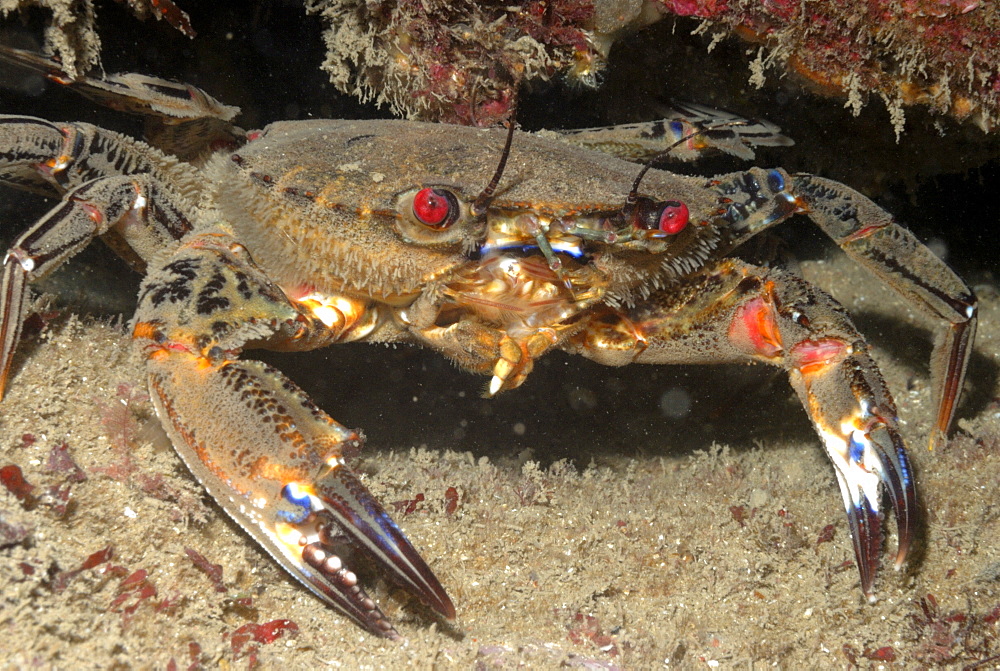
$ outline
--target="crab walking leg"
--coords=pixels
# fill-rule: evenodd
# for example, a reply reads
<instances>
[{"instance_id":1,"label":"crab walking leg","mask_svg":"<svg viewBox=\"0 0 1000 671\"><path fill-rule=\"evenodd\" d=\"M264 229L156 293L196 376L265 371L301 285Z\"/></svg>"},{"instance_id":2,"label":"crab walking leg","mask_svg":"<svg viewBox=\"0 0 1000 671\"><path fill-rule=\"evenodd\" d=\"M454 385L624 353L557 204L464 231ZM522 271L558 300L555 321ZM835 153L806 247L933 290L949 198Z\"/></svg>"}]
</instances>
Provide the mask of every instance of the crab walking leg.
<instances>
[{"instance_id":1,"label":"crab walking leg","mask_svg":"<svg viewBox=\"0 0 1000 671\"><path fill-rule=\"evenodd\" d=\"M4 393L12 362L12 356L20 335L30 283L49 274L100 236L114 229L121 234L127 245L144 246L136 241L142 238L160 238L164 232L147 227L147 211L157 190L144 174L133 177L100 178L84 184L68 192L61 203L14 241L4 257L0 293L0 399ZM176 213L170 219L176 223L178 237L187 220ZM151 249L159 241L146 243Z\"/></svg>"},{"instance_id":2,"label":"crab walking leg","mask_svg":"<svg viewBox=\"0 0 1000 671\"><path fill-rule=\"evenodd\" d=\"M39 73L52 81L65 86L92 100L109 108L129 113L169 119L176 122L207 118L214 118L230 122L239 112L239 108L222 104L203 90L191 85L134 73L105 75L100 79L80 74L75 77L70 76L57 61L38 53L0 45L0 60Z\"/></svg>"},{"instance_id":3,"label":"crab walking leg","mask_svg":"<svg viewBox=\"0 0 1000 671\"><path fill-rule=\"evenodd\" d=\"M177 162L118 135L84 124L59 125L29 117L0 116L0 146L6 147L0 155L0 181L25 188L64 194L62 201L33 226L15 239L4 257L0 290L0 394L2 398L10 371L13 353L20 335L30 283L50 273L101 235L124 257L139 265L155 250L182 237L190 229L187 199L160 187L161 169L183 177L188 169Z\"/></svg>"},{"instance_id":4,"label":"crab walking leg","mask_svg":"<svg viewBox=\"0 0 1000 671\"><path fill-rule=\"evenodd\" d=\"M156 410L181 458L218 503L287 570L315 594L373 633L391 638L399 637L387 618L358 585L356 576L335 549L335 542L344 535L408 590L447 618L454 618L455 610L443 587L391 518L344 463L344 448L361 443L361 436L335 422L279 371L257 362L237 359L245 343L277 347L298 342L305 348L321 344L325 323L298 308L258 269L245 249L221 229L187 238L177 251L151 272L141 289L133 335L146 356L151 394ZM349 324L333 336L351 335Z\"/></svg>"},{"instance_id":5,"label":"crab walking leg","mask_svg":"<svg viewBox=\"0 0 1000 671\"><path fill-rule=\"evenodd\" d=\"M945 437L953 419L964 380L977 324L977 303L975 295L955 273L907 230L894 223L890 215L861 194L837 182L809 175L793 175L792 188L799 202L804 205L811 219L850 256L927 314L947 323L936 338L931 364L932 386L938 414L930 439L931 448Z\"/></svg>"},{"instance_id":6,"label":"crab walking leg","mask_svg":"<svg viewBox=\"0 0 1000 671\"><path fill-rule=\"evenodd\" d=\"M127 175L152 174L156 183L170 184L178 190L177 196L195 196L202 182L195 168L135 139L85 123L56 123L29 116L0 115L0 182L9 186L51 194L61 194L97 178Z\"/></svg>"},{"instance_id":7,"label":"crab walking leg","mask_svg":"<svg viewBox=\"0 0 1000 671\"><path fill-rule=\"evenodd\" d=\"M679 161L695 161L714 152L723 152L747 160L754 159L754 146L788 146L794 144L792 140L782 135L778 127L766 121L746 119L725 111L689 103L673 103L670 107L657 110L664 117L655 121L624 124L613 126L559 131L557 137L567 143L603 152L630 161L645 162L657 157Z\"/></svg>"},{"instance_id":8,"label":"crab walking leg","mask_svg":"<svg viewBox=\"0 0 1000 671\"><path fill-rule=\"evenodd\" d=\"M623 365L629 363L705 363L759 361L783 367L822 440L835 469L845 505L864 593L871 599L882 539L879 483L887 488L897 521L899 542L895 565L899 569L910 547L916 515L916 495L904 443L899 433L895 404L867 347L844 310L834 299L797 277L728 260L693 278L682 290L652 295L647 302L630 309L595 315L565 348L607 365Z\"/></svg>"},{"instance_id":9,"label":"crab walking leg","mask_svg":"<svg viewBox=\"0 0 1000 671\"><path fill-rule=\"evenodd\" d=\"M231 125L231 121L239 114L239 108L223 104L204 91L191 85L134 73L104 75L101 79L80 74L72 78L57 61L40 54L0 45L0 60L34 71L107 108L138 115L144 117L144 135L148 143L185 161L205 159L213 151L221 147L234 147L245 141L243 131Z\"/></svg>"}]
</instances>

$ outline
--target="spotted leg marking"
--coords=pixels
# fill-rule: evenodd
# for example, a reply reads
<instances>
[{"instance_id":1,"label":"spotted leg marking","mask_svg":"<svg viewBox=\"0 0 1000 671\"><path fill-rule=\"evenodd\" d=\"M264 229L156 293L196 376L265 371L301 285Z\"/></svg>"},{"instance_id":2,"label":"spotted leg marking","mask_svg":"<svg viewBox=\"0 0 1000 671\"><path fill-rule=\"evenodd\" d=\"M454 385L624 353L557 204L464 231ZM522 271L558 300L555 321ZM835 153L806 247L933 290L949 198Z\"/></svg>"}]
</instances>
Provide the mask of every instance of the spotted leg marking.
<instances>
[{"instance_id":1,"label":"spotted leg marking","mask_svg":"<svg viewBox=\"0 0 1000 671\"><path fill-rule=\"evenodd\" d=\"M259 270L246 251L222 228L187 238L177 251L152 271L142 286L133 335L145 355L153 404L177 451L193 474L228 513L290 573L323 600L369 631L390 638L399 637L389 620L359 586L356 575L336 551L334 540L343 535L410 592L447 618L455 617L455 609L443 587L391 518L346 465L343 456L346 447L359 445L362 436L338 424L318 407L292 382L272 367L238 358L245 345L309 347L325 344L318 333L329 329L323 321L291 300ZM352 336L352 324L339 323L328 341ZM368 323L363 314L342 305L341 315L356 314L355 324Z\"/></svg>"},{"instance_id":2,"label":"spotted leg marking","mask_svg":"<svg viewBox=\"0 0 1000 671\"><path fill-rule=\"evenodd\" d=\"M582 331L572 337L565 348L611 366L635 362L692 364L759 361L784 368L824 444L835 469L845 506L864 593L872 600L882 538L879 484L887 488L898 526L899 545L895 561L896 569L902 565L911 543L916 515L916 494L904 443L899 433L894 401L865 343L844 310L834 299L797 277L728 259L693 279L680 290L655 294L635 308L596 315Z\"/></svg>"}]
</instances>

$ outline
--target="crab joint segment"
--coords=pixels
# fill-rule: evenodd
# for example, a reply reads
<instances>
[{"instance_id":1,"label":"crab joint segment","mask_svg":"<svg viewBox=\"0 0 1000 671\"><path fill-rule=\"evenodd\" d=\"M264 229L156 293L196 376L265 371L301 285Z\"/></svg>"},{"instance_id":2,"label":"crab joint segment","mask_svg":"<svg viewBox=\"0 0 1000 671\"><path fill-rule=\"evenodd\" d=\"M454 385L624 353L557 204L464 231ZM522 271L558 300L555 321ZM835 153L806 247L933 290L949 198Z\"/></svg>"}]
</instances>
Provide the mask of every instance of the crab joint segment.
<instances>
[{"instance_id":1,"label":"crab joint segment","mask_svg":"<svg viewBox=\"0 0 1000 671\"><path fill-rule=\"evenodd\" d=\"M499 344L499 354L486 395L490 398L503 390L516 388L521 385L533 368L534 361L558 341L558 337L552 329L541 329L519 340L504 335Z\"/></svg>"},{"instance_id":2,"label":"crab joint segment","mask_svg":"<svg viewBox=\"0 0 1000 671\"><path fill-rule=\"evenodd\" d=\"M341 295L327 295L316 292L311 292L293 301L299 311L309 316L323 325L322 339L316 345L321 346L330 341L347 342L363 339L372 333L379 323L379 311L370 302ZM292 337L297 340L310 335L315 339L315 328L306 327Z\"/></svg>"},{"instance_id":3,"label":"crab joint segment","mask_svg":"<svg viewBox=\"0 0 1000 671\"><path fill-rule=\"evenodd\" d=\"M730 340L755 355L768 359L774 358L781 354L783 349L781 336L776 323L776 315L771 300L760 297L753 299L738 307L730 325L729 334Z\"/></svg>"}]
</instances>

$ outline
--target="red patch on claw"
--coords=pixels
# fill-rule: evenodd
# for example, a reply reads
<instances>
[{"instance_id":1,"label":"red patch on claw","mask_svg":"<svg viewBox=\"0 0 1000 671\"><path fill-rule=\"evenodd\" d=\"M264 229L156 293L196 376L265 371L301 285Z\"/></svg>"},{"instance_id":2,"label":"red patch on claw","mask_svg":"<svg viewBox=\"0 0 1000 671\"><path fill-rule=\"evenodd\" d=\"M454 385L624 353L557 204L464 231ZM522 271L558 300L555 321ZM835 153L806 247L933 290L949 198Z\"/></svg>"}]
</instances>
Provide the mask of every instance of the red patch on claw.
<instances>
[{"instance_id":1,"label":"red patch on claw","mask_svg":"<svg viewBox=\"0 0 1000 671\"><path fill-rule=\"evenodd\" d=\"M729 329L729 340L739 348L750 353L770 358L774 357L783 350L780 333L777 328L774 309L771 303L762 298L755 298L740 306L736 310Z\"/></svg>"},{"instance_id":2,"label":"red patch on claw","mask_svg":"<svg viewBox=\"0 0 1000 671\"><path fill-rule=\"evenodd\" d=\"M807 375L820 372L840 358L847 346L843 341L833 338L826 338L818 340L805 340L794 346L791 351L793 361L803 375Z\"/></svg>"}]
</instances>

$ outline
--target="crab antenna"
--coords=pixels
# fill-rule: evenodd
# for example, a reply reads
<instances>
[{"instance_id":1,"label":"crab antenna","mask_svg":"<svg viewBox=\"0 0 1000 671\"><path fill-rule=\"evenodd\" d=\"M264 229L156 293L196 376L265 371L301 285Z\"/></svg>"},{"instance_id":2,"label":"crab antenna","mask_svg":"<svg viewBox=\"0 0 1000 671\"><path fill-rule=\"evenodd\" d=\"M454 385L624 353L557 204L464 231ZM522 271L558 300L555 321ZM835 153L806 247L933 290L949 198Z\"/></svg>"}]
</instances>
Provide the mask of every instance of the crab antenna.
<instances>
[{"instance_id":1,"label":"crab antenna","mask_svg":"<svg viewBox=\"0 0 1000 671\"><path fill-rule=\"evenodd\" d=\"M472 206L472 212L474 216L481 216L490 203L504 171L505 167L510 151L516 123L512 117L508 122L508 131L505 144L498 167L491 181L477 197Z\"/></svg>"},{"instance_id":2,"label":"crab antenna","mask_svg":"<svg viewBox=\"0 0 1000 671\"><path fill-rule=\"evenodd\" d=\"M717 130L730 127L743 126L750 125L751 121L742 119L740 120L727 122L702 128L683 137L673 143L668 147L655 155L644 164L640 172L636 178L630 191L626 199L625 206L627 207L636 205L638 197L638 190L641 182L648 170L657 163L665 158L672 150L694 138L701 135L705 135Z\"/></svg>"}]
</instances>

